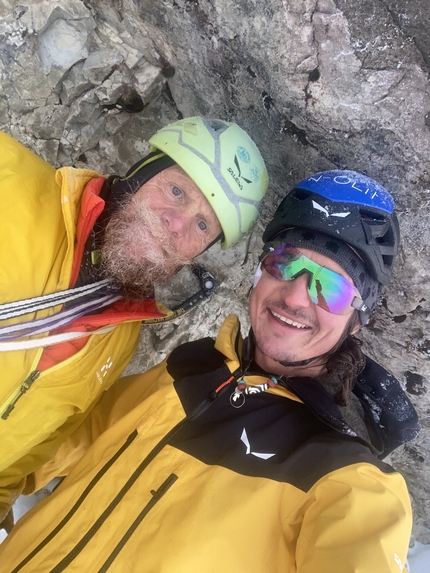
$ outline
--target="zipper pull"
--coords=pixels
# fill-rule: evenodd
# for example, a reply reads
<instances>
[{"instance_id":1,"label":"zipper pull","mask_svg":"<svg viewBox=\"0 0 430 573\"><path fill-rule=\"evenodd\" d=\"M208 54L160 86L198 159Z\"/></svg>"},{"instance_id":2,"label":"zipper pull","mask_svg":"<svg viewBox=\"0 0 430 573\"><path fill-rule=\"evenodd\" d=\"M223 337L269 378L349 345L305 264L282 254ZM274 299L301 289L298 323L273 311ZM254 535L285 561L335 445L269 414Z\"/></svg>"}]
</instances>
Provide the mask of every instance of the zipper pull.
<instances>
[{"instance_id":1,"label":"zipper pull","mask_svg":"<svg viewBox=\"0 0 430 573\"><path fill-rule=\"evenodd\" d=\"M1 419L6 420L15 407L17 402L27 391L38 378L40 375L40 371L35 370L21 383L16 395L12 399L1 416Z\"/></svg>"},{"instance_id":2,"label":"zipper pull","mask_svg":"<svg viewBox=\"0 0 430 573\"><path fill-rule=\"evenodd\" d=\"M214 401L224 389L228 386L233 382L237 381L237 379L242 377L243 376L240 369L237 369L236 371L231 374L230 378L229 378L215 389L209 393L209 399L210 401Z\"/></svg>"}]
</instances>

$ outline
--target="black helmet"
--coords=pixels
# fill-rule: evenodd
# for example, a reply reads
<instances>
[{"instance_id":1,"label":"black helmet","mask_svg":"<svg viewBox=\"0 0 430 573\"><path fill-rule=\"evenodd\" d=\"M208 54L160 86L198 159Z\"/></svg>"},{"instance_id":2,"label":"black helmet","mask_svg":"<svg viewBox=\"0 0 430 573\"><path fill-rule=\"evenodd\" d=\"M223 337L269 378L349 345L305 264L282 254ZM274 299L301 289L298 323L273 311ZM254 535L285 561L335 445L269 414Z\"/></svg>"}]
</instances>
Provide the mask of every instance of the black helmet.
<instances>
[{"instance_id":1,"label":"black helmet","mask_svg":"<svg viewBox=\"0 0 430 573\"><path fill-rule=\"evenodd\" d=\"M263 240L266 244L282 231L291 228L309 229L332 237L348 244L362 259L369 274L382 286L388 283L392 270L393 262L399 248L399 226L394 210L394 201L390 194L379 184L370 178L354 171L334 170L325 172L320 172L298 183L284 199L278 208L273 219L266 228L263 235Z\"/></svg>"}]
</instances>

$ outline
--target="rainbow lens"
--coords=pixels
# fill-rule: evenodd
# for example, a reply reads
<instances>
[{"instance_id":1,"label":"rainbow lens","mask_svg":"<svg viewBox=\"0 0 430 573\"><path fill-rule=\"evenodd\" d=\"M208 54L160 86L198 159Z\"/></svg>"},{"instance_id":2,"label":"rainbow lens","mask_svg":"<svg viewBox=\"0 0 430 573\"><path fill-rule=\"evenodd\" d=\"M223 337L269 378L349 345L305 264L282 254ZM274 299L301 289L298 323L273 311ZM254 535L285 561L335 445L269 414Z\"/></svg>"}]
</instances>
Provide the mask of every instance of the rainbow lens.
<instances>
[{"instance_id":1,"label":"rainbow lens","mask_svg":"<svg viewBox=\"0 0 430 573\"><path fill-rule=\"evenodd\" d=\"M335 314L347 314L351 311L351 307L357 308L356 299L361 299L359 292L352 282L341 275L325 267L319 265L304 255L294 247L284 243L277 246L271 246L268 254L263 256L261 263L263 268L273 277L279 280L292 280L305 273L309 275L308 290L312 302L329 312Z\"/></svg>"}]
</instances>

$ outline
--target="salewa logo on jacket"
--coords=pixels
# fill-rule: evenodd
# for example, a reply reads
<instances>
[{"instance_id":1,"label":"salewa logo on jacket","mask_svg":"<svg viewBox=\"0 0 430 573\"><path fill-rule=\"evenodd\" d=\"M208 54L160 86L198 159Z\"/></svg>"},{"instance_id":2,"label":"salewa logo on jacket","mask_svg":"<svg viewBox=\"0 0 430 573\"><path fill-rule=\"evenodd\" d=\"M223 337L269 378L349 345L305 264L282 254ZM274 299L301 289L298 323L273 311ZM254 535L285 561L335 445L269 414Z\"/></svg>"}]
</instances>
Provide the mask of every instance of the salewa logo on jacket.
<instances>
[{"instance_id":1,"label":"salewa logo on jacket","mask_svg":"<svg viewBox=\"0 0 430 573\"><path fill-rule=\"evenodd\" d=\"M245 427L242 432L241 439L241 441L245 444L246 448L246 454L250 454L262 459L268 459L276 455L275 453L265 453L255 452L251 451L250 443L247 434Z\"/></svg>"},{"instance_id":2,"label":"salewa logo on jacket","mask_svg":"<svg viewBox=\"0 0 430 573\"><path fill-rule=\"evenodd\" d=\"M109 369L112 367L113 363L111 357L112 356L109 356L106 362L96 373L97 378L100 384L102 384L104 379L108 373Z\"/></svg>"}]
</instances>

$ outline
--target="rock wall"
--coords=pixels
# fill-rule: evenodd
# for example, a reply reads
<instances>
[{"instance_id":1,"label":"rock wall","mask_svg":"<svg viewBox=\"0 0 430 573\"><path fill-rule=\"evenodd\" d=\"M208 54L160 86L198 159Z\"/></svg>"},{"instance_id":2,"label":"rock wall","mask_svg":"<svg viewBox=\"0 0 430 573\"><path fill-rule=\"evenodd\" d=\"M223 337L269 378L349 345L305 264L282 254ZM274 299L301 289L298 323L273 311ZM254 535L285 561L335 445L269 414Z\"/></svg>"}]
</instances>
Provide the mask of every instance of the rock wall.
<instances>
[{"instance_id":1,"label":"rock wall","mask_svg":"<svg viewBox=\"0 0 430 573\"><path fill-rule=\"evenodd\" d=\"M226 313L237 312L247 330L246 298L261 245L260 232L283 196L296 181L321 169L346 168L361 171L383 183L396 198L403 240L392 283L385 289L373 321L361 332L366 351L398 376L421 414L423 429L419 439L394 453L391 462L405 475L410 487L415 514L414 537L430 544L430 434L428 381L430 377L429 287L430 229L430 98L429 75L430 56L429 15L427 0L363 0L359 3L342 0L97 0L0 0L0 126L55 166L68 165L93 168L105 174L122 173L148 151L147 139L161 126L182 116L201 115L235 121L254 136L268 165L271 183L259 226L249 242L243 242L230 252L221 252L216 245L200 259L216 275L219 285L215 296L182 320L143 329L138 353L127 371L139 371L163 358L169 350L184 340L215 334ZM197 287L185 271L159 293L165 302L175 305Z\"/></svg>"}]
</instances>

